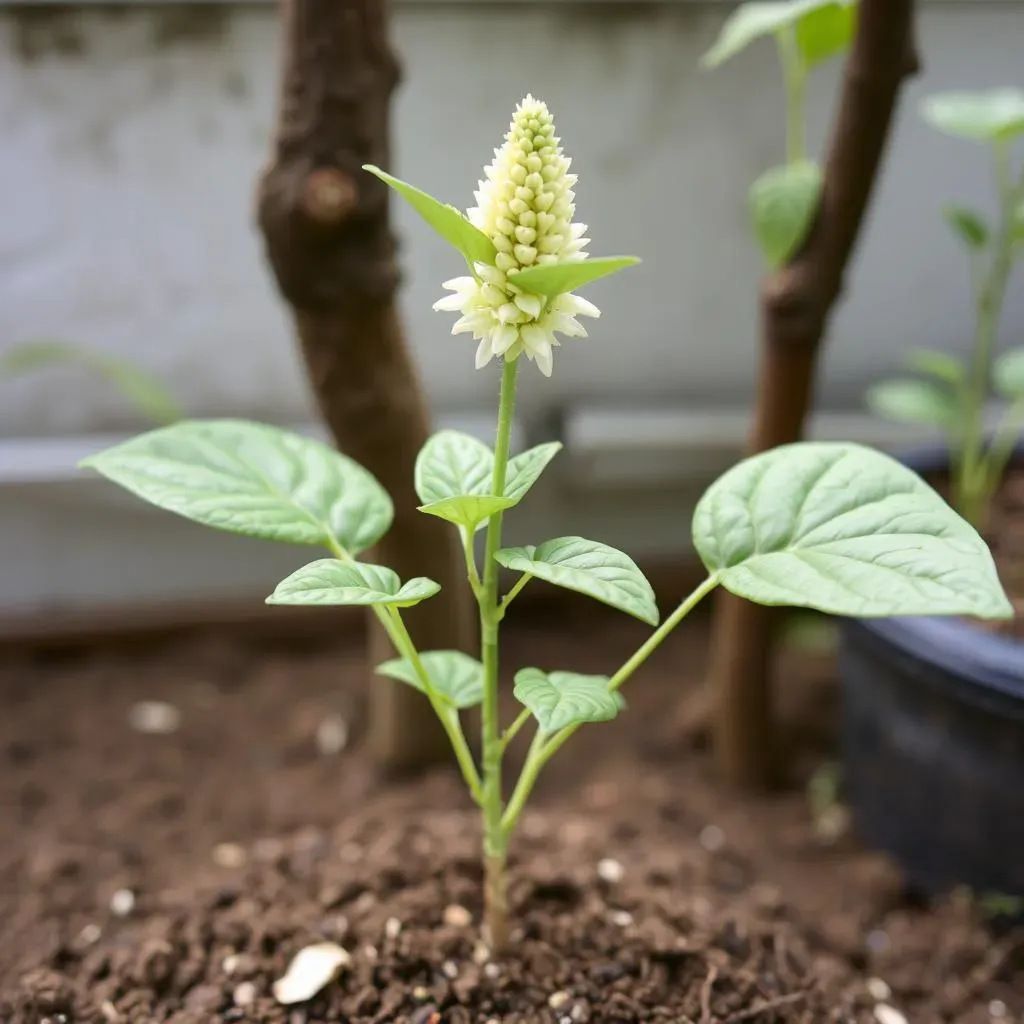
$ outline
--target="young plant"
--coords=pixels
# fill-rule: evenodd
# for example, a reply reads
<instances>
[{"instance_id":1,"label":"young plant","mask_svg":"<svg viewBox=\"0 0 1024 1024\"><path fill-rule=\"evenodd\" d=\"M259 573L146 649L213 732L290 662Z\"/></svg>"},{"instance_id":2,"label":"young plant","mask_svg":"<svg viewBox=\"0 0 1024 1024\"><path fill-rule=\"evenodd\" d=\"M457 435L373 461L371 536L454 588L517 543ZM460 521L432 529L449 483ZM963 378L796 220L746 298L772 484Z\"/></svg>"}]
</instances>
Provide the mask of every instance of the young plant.
<instances>
[{"instance_id":1,"label":"young plant","mask_svg":"<svg viewBox=\"0 0 1024 1024\"><path fill-rule=\"evenodd\" d=\"M912 352L908 364L924 378L896 378L878 383L867 394L868 406L881 416L898 421L924 424L941 429L947 437L951 455L953 502L960 513L979 529L984 526L989 504L1024 424L1024 348L1015 348L996 355L997 335L1009 277L1024 252L1024 167L1014 167L1012 146L1024 132L1024 91L1001 89L977 93L946 93L929 97L922 111L929 124L949 135L987 144L992 154L998 203L995 221L990 225L983 214L963 206L949 205L944 216L969 253L975 318L970 357L965 363L944 352L925 349ZM992 389L1006 404L992 437L986 442L984 423L985 411Z\"/></svg>"},{"instance_id":2,"label":"young plant","mask_svg":"<svg viewBox=\"0 0 1024 1024\"><path fill-rule=\"evenodd\" d=\"M719 585L752 601L860 616L924 614L1008 617L1011 611L981 537L916 475L885 455L851 444L809 443L791 445L745 460L723 475L700 499L691 535L708 577L662 621L649 581L627 555L599 541L566 535L523 547L502 547L503 515L522 501L561 446L555 441L512 455L510 437L520 370L528 359L549 377L557 335L583 337L579 316L597 317L598 309L574 291L638 261L631 257L589 258L584 226L573 221L575 183L546 105L527 95L515 112L508 132L466 215L372 166L365 169L397 191L465 260L469 273L445 284L452 294L435 305L461 314L452 331L474 336L479 368L500 362L500 393L495 447L450 429L432 436L419 455L414 480L423 513L449 521L460 534L468 582L479 605L481 647L479 660L455 651L417 651L403 622L403 609L430 598L439 586L427 577L402 580L390 569L360 559L387 532L394 512L389 496L365 469L324 445L266 425L234 420L190 421L145 434L85 460L106 477L164 509L223 530L327 549L331 557L315 560L279 583L268 601L273 604L367 605L373 608L399 655L377 670L422 692L447 732L470 795L482 812L485 934L496 950L507 947L506 854L518 820L542 770L581 725L612 720L624 709L620 689L698 602ZM574 590L636 617L653 628L643 645L609 676L578 674L559 665L516 666L513 691L523 710L509 723L499 717L499 633L514 598L534 579ZM533 719L534 733L522 771L507 795L501 772L509 742ZM481 760L477 764L464 734L460 711L482 706ZM473 544L479 531L485 531L482 565ZM516 577L506 590L502 568Z\"/></svg>"},{"instance_id":3,"label":"young plant","mask_svg":"<svg viewBox=\"0 0 1024 1024\"><path fill-rule=\"evenodd\" d=\"M735 56L758 38L772 36L776 42L785 92L786 162L763 173L749 189L748 206L754 234L771 271L784 267L804 243L818 209L824 177L820 165L808 157L806 146L806 91L811 70L846 51L856 31L856 8L854 0L756 0L741 5L725 22L716 41L701 61L706 68L715 68Z\"/></svg>"}]
</instances>

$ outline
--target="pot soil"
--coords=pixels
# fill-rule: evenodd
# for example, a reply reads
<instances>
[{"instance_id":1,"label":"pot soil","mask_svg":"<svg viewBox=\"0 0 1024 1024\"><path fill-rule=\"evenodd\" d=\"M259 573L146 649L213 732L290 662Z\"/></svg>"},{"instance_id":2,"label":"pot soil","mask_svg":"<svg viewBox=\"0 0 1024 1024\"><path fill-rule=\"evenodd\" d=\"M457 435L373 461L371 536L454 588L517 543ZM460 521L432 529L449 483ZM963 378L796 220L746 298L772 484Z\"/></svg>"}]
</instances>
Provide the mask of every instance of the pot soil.
<instances>
[{"instance_id":1,"label":"pot soil","mask_svg":"<svg viewBox=\"0 0 1024 1024\"><path fill-rule=\"evenodd\" d=\"M254 1021L440 1024L690 1021L695 1024L872 1021L879 1004L897 1008L911 1021L980 1023L1024 1014L1024 937L990 933L971 909L958 901L930 908L908 903L893 867L811 816L801 785L832 751L833 684L827 659L788 653L782 669L796 789L755 803L720 793L709 779L706 754L675 736L667 746L664 726L696 692L704 670L705 630L699 620L680 630L630 687L630 711L616 722L583 730L549 773L514 845L512 893L517 942L510 956L492 962L479 948L478 828L454 771L442 769L403 783L381 781L360 749L365 686L358 646L286 652L202 637L151 650L0 664L0 921L0 1019L16 1024ZM512 623L506 661L608 671L646 632L618 619L594 619L566 630ZM338 980L308 1004L282 1008L270 990L299 948L324 939L340 943L353 958ZM139 733L132 707L140 700L167 701L181 718L148 715L169 733Z\"/></svg>"},{"instance_id":2,"label":"pot soil","mask_svg":"<svg viewBox=\"0 0 1024 1024\"><path fill-rule=\"evenodd\" d=\"M1011 917L1024 918L1024 715L1024 616L1018 613L1013 620L997 623L930 618L846 621L842 626L840 668L845 694L843 738L844 780L857 831L866 842L895 856L917 888L932 894L965 884ZM1009 471L994 499L985 535L1001 578L1016 610L1024 607L1024 471L1019 464ZM904 461L941 490L947 454L933 449Z\"/></svg>"}]
</instances>

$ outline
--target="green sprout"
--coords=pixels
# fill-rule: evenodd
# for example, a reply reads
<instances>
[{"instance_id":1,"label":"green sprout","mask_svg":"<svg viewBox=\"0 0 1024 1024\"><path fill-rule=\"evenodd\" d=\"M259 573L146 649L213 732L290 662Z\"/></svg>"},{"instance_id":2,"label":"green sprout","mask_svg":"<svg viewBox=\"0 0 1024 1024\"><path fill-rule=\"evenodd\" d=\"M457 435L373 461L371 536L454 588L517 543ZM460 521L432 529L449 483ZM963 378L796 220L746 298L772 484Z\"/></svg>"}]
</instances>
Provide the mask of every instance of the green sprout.
<instances>
[{"instance_id":1,"label":"green sprout","mask_svg":"<svg viewBox=\"0 0 1024 1024\"><path fill-rule=\"evenodd\" d=\"M996 354L997 337L1007 286L1014 267L1024 252L1024 167L1014 167L1012 147L1024 132L1024 91L1004 89L975 93L943 93L925 100L923 114L932 126L948 135L986 144L992 153L998 205L994 223L990 225L983 214L963 206L949 205L944 216L969 253L975 316L970 358L964 362L944 352L924 349L911 353L909 364L921 377L892 379L876 383L867 394L868 406L877 414L895 421L921 424L940 429L947 437L951 453L952 502L961 514L980 529L984 528L990 502L1024 425L1024 348L1015 348ZM993 434L986 440L984 425L986 407L992 391L1005 403Z\"/></svg>"},{"instance_id":2,"label":"green sprout","mask_svg":"<svg viewBox=\"0 0 1024 1024\"><path fill-rule=\"evenodd\" d=\"M816 609L829 614L868 617L920 614L1006 618L1012 614L987 548L975 530L913 472L882 453L850 443L795 443L746 459L721 476L699 500L689 533L707 577L664 618L650 584L630 556L598 540L565 535L518 548L502 546L503 518L522 502L562 447L556 440L513 454L510 439L520 374L528 361L548 377L559 338L585 335L577 316L597 317L597 307L574 292L639 262L631 257L590 258L583 226L575 222L575 182L546 104L527 96L517 108L504 140L476 193L477 206L464 213L369 165L364 188L393 187L463 259L469 273L449 281L436 309L460 313L452 333L472 335L481 372L501 364L495 447L449 429L431 436L418 456L414 481L422 512L448 521L460 534L468 584L479 606L480 654L417 650L403 619L403 610L437 594L439 585L426 577L403 580L390 568L360 560L387 532L395 515L391 498L369 471L324 444L270 426L239 420L193 420L149 432L86 459L84 464L154 505L220 530L325 549L326 555L300 568L277 585L267 602L277 605L363 605L373 611L398 655L377 672L421 691L447 733L470 797L480 810L484 872L484 935L496 952L509 946L506 854L540 774L581 726L613 720L625 710L621 689L687 614L717 586L760 604ZM520 713L505 723L499 713L500 632L516 596L536 581L582 593L644 622L652 630L637 650L608 675L583 675L558 665L511 667ZM520 775L509 788L503 782L504 757L513 738L532 724L533 734ZM462 711L481 707L480 759L476 760L465 735ZM482 562L475 538L483 531Z\"/></svg>"}]
</instances>

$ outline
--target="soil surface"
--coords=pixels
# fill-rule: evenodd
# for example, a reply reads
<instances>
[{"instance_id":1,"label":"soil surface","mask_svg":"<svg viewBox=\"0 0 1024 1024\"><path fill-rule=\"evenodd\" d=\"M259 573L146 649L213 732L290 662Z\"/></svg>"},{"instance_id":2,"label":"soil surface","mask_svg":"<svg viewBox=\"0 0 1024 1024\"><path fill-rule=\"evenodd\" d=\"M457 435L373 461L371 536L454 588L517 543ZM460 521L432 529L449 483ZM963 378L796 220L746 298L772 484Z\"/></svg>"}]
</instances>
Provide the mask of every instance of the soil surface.
<instances>
[{"instance_id":1,"label":"soil surface","mask_svg":"<svg viewBox=\"0 0 1024 1024\"><path fill-rule=\"evenodd\" d=\"M988 629L1018 640L1024 640L1024 467L1010 468L992 501L984 536L991 549L1000 578L1015 610L1015 619L985 624Z\"/></svg>"},{"instance_id":2,"label":"soil surface","mask_svg":"<svg viewBox=\"0 0 1024 1024\"><path fill-rule=\"evenodd\" d=\"M586 727L552 764L513 844L514 952L490 961L478 941L480 910L477 825L456 774L445 767L402 782L381 780L362 748L365 681L359 646L275 651L217 637L193 637L150 649L4 661L0 666L0 1017L7 1024L199 1022L478 1024L488 1022L721 1024L843 1021L924 1024L1024 1021L1024 936L992 931L962 898L929 909L910 901L892 864L856 846L840 807L819 795L814 813L804 787L831 758L835 692L828 656L788 651L781 675L793 788L758 802L730 797L714 787L695 712L704 662L705 627L697 620L678 632L627 688L628 711L613 723ZM608 673L645 637L645 629L617 619L541 626L512 620L505 663ZM341 945L352 957L337 979L309 1002L281 1007L272 992L296 951L325 940Z\"/></svg>"}]
</instances>

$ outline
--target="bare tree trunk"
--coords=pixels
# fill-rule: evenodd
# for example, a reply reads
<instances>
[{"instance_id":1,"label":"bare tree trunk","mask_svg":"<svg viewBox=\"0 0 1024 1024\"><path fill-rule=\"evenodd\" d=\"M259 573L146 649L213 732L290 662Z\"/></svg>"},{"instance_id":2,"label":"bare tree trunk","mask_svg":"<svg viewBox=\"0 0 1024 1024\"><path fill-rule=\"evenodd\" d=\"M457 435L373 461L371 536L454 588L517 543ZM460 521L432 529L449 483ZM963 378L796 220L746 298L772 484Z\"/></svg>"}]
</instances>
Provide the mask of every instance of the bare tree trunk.
<instances>
[{"instance_id":1,"label":"bare tree trunk","mask_svg":"<svg viewBox=\"0 0 1024 1024\"><path fill-rule=\"evenodd\" d=\"M413 482L414 457L428 436L428 417L420 384L405 345L395 303L399 277L388 217L388 189L360 167L365 163L389 166L389 100L400 73L387 39L387 9L383 0L283 0L284 45L282 89L273 157L258 186L258 212L268 257L281 293L292 308L305 365L320 410L339 447L375 474L394 500L397 518L373 557L405 577L425 574L442 584L442 594L408 612L408 626L421 649L468 647L471 618L456 544L442 522L417 513ZM448 746L423 696L401 684L372 678L371 745L388 768L407 769L440 758ZM374 664L393 654L375 621L371 619L371 654Z\"/></svg>"},{"instance_id":2,"label":"bare tree trunk","mask_svg":"<svg viewBox=\"0 0 1024 1024\"><path fill-rule=\"evenodd\" d=\"M817 357L833 306L842 293L845 270L857 239L888 139L891 120L903 80L918 69L913 36L913 0L860 0L857 32L847 64L838 115L825 164L823 195L815 224L802 251L786 267L766 278L761 291L762 358L751 450L757 452L801 439L812 398ZM730 784L750 790L765 789L776 780L778 768L771 698L771 657L778 610L759 607L723 592L717 596L710 681L715 706L714 741L721 776Z\"/></svg>"}]
</instances>

